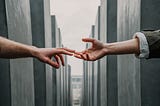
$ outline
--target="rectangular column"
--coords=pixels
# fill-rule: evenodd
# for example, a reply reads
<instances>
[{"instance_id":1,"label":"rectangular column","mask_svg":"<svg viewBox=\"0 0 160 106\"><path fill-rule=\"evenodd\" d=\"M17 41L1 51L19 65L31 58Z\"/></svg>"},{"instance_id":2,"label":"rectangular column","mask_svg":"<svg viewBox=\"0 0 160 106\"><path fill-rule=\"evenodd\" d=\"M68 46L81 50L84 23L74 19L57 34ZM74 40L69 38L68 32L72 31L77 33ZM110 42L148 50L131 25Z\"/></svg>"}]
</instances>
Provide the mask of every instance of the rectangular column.
<instances>
[{"instance_id":1,"label":"rectangular column","mask_svg":"<svg viewBox=\"0 0 160 106\"><path fill-rule=\"evenodd\" d=\"M94 92L93 93L94 89L94 82L93 84L94 80L93 74L94 72L94 62L88 62L88 65L89 69L88 67L89 75L89 98L90 96L89 100L90 99L89 103L90 101L90 106L93 106L93 102ZM92 24L90 37L93 38L94 38L94 34L95 26L93 25ZM93 45L90 43L89 46L90 47Z\"/></svg>"},{"instance_id":2,"label":"rectangular column","mask_svg":"<svg viewBox=\"0 0 160 106\"><path fill-rule=\"evenodd\" d=\"M68 92L69 90L68 97L69 97L68 100L68 106L72 106L72 93L71 80L71 67L72 66L68 65Z\"/></svg>"},{"instance_id":3,"label":"rectangular column","mask_svg":"<svg viewBox=\"0 0 160 106\"><path fill-rule=\"evenodd\" d=\"M64 105L67 106L67 100L68 96L67 98L68 92L68 78L67 80L68 74L68 64L67 55L65 55L64 58L65 58L65 62L64 73Z\"/></svg>"},{"instance_id":4,"label":"rectangular column","mask_svg":"<svg viewBox=\"0 0 160 106\"><path fill-rule=\"evenodd\" d=\"M94 62L94 105L92 106L97 106L99 104L100 106L100 63L99 65L100 61L98 60ZM98 7L96 19L95 26L94 38L98 40L100 39L100 12L101 14L100 10L101 8L99 5Z\"/></svg>"},{"instance_id":5,"label":"rectangular column","mask_svg":"<svg viewBox=\"0 0 160 106\"><path fill-rule=\"evenodd\" d=\"M118 106L118 91L117 74L117 56L112 55L108 55L110 56L107 56L107 90L108 88L107 93L107 106ZM106 25L107 23L107 43L116 42L117 40L117 0L106 0L107 2L107 7L106 12L107 20Z\"/></svg>"},{"instance_id":6,"label":"rectangular column","mask_svg":"<svg viewBox=\"0 0 160 106\"><path fill-rule=\"evenodd\" d=\"M42 1L44 2L44 18L45 22L44 20L45 32L45 47L47 48L51 48L52 46L52 37L51 22L50 7L50 0L46 0ZM52 86L53 88L53 84L52 80L53 81L52 77L53 67L49 66L51 65L46 65L46 106L52 106L53 104L53 91Z\"/></svg>"},{"instance_id":7,"label":"rectangular column","mask_svg":"<svg viewBox=\"0 0 160 106\"><path fill-rule=\"evenodd\" d=\"M44 0L30 0L31 19L32 31L32 41L33 45L37 47L44 48L45 46L45 28L44 23L45 25L44 14ZM46 73L45 64L36 59L34 59L34 66L33 64L34 68L34 76L35 92L35 106L46 106Z\"/></svg>"},{"instance_id":8,"label":"rectangular column","mask_svg":"<svg viewBox=\"0 0 160 106\"><path fill-rule=\"evenodd\" d=\"M0 90L0 106L10 106L11 104L11 95L10 80L10 63L8 59L0 59L0 68L1 66L0 75L0 87L1 85ZM6 11L5 0L1 0L0 3L0 36L7 38L8 38L8 31L7 22Z\"/></svg>"},{"instance_id":9,"label":"rectangular column","mask_svg":"<svg viewBox=\"0 0 160 106\"><path fill-rule=\"evenodd\" d=\"M136 59L134 55L120 55L122 56L118 56L118 105L121 106L141 106L141 100L140 95L141 97L140 88L140 63L138 59ZM131 39L134 33L140 30L140 0L131 0L133 1L127 0L118 0L118 13L117 29L117 33L118 41L127 40L127 39Z\"/></svg>"},{"instance_id":10,"label":"rectangular column","mask_svg":"<svg viewBox=\"0 0 160 106\"><path fill-rule=\"evenodd\" d=\"M12 101L11 105L14 106L33 106L35 105L34 100L34 85L33 66L33 59L29 58L25 59L18 59L10 60L10 67L11 85L11 101ZM9 0L5 0L6 6L7 19L8 31L8 38L25 44L32 45L32 39L31 24L30 9L29 0L13 0L15 1Z\"/></svg>"},{"instance_id":11,"label":"rectangular column","mask_svg":"<svg viewBox=\"0 0 160 106\"><path fill-rule=\"evenodd\" d=\"M107 57L103 57L105 58L100 59L100 99L101 101L100 106L107 106ZM105 0L101 0L101 7L100 22L100 40L105 43L106 41L107 43L107 24L106 26L107 20L106 10L107 8L107 1Z\"/></svg>"},{"instance_id":12,"label":"rectangular column","mask_svg":"<svg viewBox=\"0 0 160 106\"><path fill-rule=\"evenodd\" d=\"M57 93L58 95L57 91L59 88L58 89L57 76L58 78L57 73L57 71L54 67L53 69L53 73L52 71L53 76L52 81L53 79L53 104L54 106L58 106L57 103L57 95L58 97ZM52 47L56 47L57 43L56 45L56 39L57 41L56 37L58 36L57 33L57 25L56 18L53 14L53 16L51 16L52 28Z\"/></svg>"},{"instance_id":13,"label":"rectangular column","mask_svg":"<svg viewBox=\"0 0 160 106\"><path fill-rule=\"evenodd\" d=\"M141 64L141 99L142 100L141 103L142 106L159 106L160 104L159 97L160 99L159 91L160 93L160 59L148 59L150 60L143 59L145 60L141 60L140 64ZM140 24L140 30L150 30L154 29L155 30L160 29L160 1L158 0L141 0L141 7L139 8L141 13L141 18L138 20L141 20Z\"/></svg>"}]
</instances>

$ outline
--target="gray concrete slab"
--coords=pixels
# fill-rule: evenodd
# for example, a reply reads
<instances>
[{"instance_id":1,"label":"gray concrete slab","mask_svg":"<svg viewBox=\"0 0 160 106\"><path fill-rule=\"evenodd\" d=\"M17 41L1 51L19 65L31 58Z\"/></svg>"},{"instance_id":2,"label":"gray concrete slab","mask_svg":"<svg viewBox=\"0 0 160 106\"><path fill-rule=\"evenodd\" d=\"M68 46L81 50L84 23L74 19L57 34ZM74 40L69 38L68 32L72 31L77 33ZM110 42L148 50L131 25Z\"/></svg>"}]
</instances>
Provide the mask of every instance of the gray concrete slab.
<instances>
[{"instance_id":1,"label":"gray concrete slab","mask_svg":"<svg viewBox=\"0 0 160 106\"><path fill-rule=\"evenodd\" d=\"M93 102L94 90L94 82L93 84L94 80L94 75L93 77L94 69L94 64L93 63L95 62L88 62L88 66L89 76L89 95L90 99L89 97L90 101L89 99L90 105L91 106L93 106ZM93 38L94 38L95 32L94 34L95 26L93 25L92 24L90 37ZM90 47L93 45L90 43L89 46Z\"/></svg>"},{"instance_id":2,"label":"gray concrete slab","mask_svg":"<svg viewBox=\"0 0 160 106\"><path fill-rule=\"evenodd\" d=\"M57 106L57 95L58 97L57 92L58 88L59 89L57 85L58 85L57 80L57 70L53 68L53 73L52 71L53 76L52 81L53 79L53 105L56 106ZM54 15L52 17L51 15L52 29L52 47L56 47L56 36L58 36L56 32L57 27L56 18Z\"/></svg>"},{"instance_id":3,"label":"gray concrete slab","mask_svg":"<svg viewBox=\"0 0 160 106\"><path fill-rule=\"evenodd\" d=\"M100 70L100 63L99 65L100 61L98 60L94 62L94 105L92 106L97 106L99 104L100 106L100 97L99 99L100 95L100 73L99 68ZM94 38L98 40L100 39L100 8L101 8L99 5L97 12L96 20L95 25L95 31L94 34L95 32Z\"/></svg>"},{"instance_id":4,"label":"gray concrete slab","mask_svg":"<svg viewBox=\"0 0 160 106\"><path fill-rule=\"evenodd\" d=\"M101 91L100 95L100 99L101 101L100 105L102 106L106 106L107 104L107 57L103 57L105 58L100 59L100 93ZM107 21L107 17L106 13L107 7L107 1L105 0L101 0L101 8L100 12L101 10L100 23L100 40L105 43L106 41L107 43L107 24L106 26Z\"/></svg>"},{"instance_id":5,"label":"gray concrete slab","mask_svg":"<svg viewBox=\"0 0 160 106\"><path fill-rule=\"evenodd\" d=\"M57 79L56 77L57 85L57 106L61 106L61 69L62 68L56 70ZM60 36L59 38L60 34L58 26L56 26L56 39L55 37L56 41L56 47L60 47Z\"/></svg>"},{"instance_id":6,"label":"gray concrete slab","mask_svg":"<svg viewBox=\"0 0 160 106\"><path fill-rule=\"evenodd\" d=\"M118 105L121 106L139 106L141 105L140 90L140 67L139 60L136 59L134 55L124 55L122 56L118 56ZM118 0L118 9L117 33L118 41L127 40L127 39L131 39L134 33L140 30L140 8L140 0L131 0L133 1L127 0Z\"/></svg>"},{"instance_id":7,"label":"gray concrete slab","mask_svg":"<svg viewBox=\"0 0 160 106\"><path fill-rule=\"evenodd\" d=\"M26 59L18 59L10 60L10 67L11 85L11 97L12 101L11 105L14 106L34 106L34 85L33 66L33 59L28 58ZM30 13L30 9L29 0L13 0L15 1L9 0L5 0L6 4L7 23L8 27L8 38L12 40L27 44L32 45L32 38Z\"/></svg>"},{"instance_id":8,"label":"gray concrete slab","mask_svg":"<svg viewBox=\"0 0 160 106\"><path fill-rule=\"evenodd\" d=\"M142 106L159 106L160 104L159 97L160 99L159 91L160 93L160 77L159 79L160 73L160 59L153 59L149 60L141 60L140 65L141 63L141 100ZM140 30L151 29L160 29L160 13L160 1L158 0L141 0L141 11L140 9L141 15L141 19L140 17L141 23Z\"/></svg>"},{"instance_id":9,"label":"gray concrete slab","mask_svg":"<svg viewBox=\"0 0 160 106\"><path fill-rule=\"evenodd\" d=\"M71 80L71 67L72 66L68 65L68 102L67 106L72 106L72 93Z\"/></svg>"},{"instance_id":10,"label":"gray concrete slab","mask_svg":"<svg viewBox=\"0 0 160 106\"><path fill-rule=\"evenodd\" d=\"M31 19L32 31L32 41L33 45L38 47L43 48L45 47L45 36L44 19L44 3L43 1L45 0L30 0ZM46 73L45 64L36 59L34 59L34 77L35 93L35 106L46 106Z\"/></svg>"},{"instance_id":11,"label":"gray concrete slab","mask_svg":"<svg viewBox=\"0 0 160 106\"><path fill-rule=\"evenodd\" d=\"M117 78L117 56L109 55L111 56L106 56L108 57L107 60L107 88L108 86L107 95L107 103L108 105L106 106L118 106L118 90L117 85L118 87ZM116 42L117 40L117 0L106 0L107 2L107 8L106 12L107 18L107 41L108 43L112 42Z\"/></svg>"},{"instance_id":12,"label":"gray concrete slab","mask_svg":"<svg viewBox=\"0 0 160 106\"><path fill-rule=\"evenodd\" d=\"M69 97L68 96L68 89L69 91L68 86L68 62L66 54L64 57L65 58L65 62L64 73L64 77L65 75L64 80L64 102L65 106L67 106L67 102Z\"/></svg>"},{"instance_id":13,"label":"gray concrete slab","mask_svg":"<svg viewBox=\"0 0 160 106\"><path fill-rule=\"evenodd\" d=\"M84 73L85 77L84 81L85 79L85 86L84 84L85 88L85 89L84 93L85 95L84 99L85 101L84 102L86 106L89 106L89 89L88 91L89 87L89 83L88 72L88 62L84 61L85 66L84 64L85 68Z\"/></svg>"},{"instance_id":14,"label":"gray concrete slab","mask_svg":"<svg viewBox=\"0 0 160 106\"><path fill-rule=\"evenodd\" d=\"M0 75L0 87L1 85L0 90L0 106L10 106L11 104L11 96L10 81L10 65L9 65L10 63L8 59L0 59L0 68L1 66ZM7 38L8 36L7 20L6 13L5 0L1 0L0 3L0 20L1 18L0 23L0 36Z\"/></svg>"},{"instance_id":15,"label":"gray concrete slab","mask_svg":"<svg viewBox=\"0 0 160 106\"><path fill-rule=\"evenodd\" d=\"M50 0L45 0L43 1L44 3L44 18L45 22L44 20L45 32L45 47L48 48L52 47L52 36L51 23L50 8ZM52 74L53 68L51 66L47 65L46 66L46 106L52 106L53 104L53 91L52 91L53 89L52 88L53 86L52 83L53 85L52 80L53 82L52 77L53 77Z\"/></svg>"}]
</instances>

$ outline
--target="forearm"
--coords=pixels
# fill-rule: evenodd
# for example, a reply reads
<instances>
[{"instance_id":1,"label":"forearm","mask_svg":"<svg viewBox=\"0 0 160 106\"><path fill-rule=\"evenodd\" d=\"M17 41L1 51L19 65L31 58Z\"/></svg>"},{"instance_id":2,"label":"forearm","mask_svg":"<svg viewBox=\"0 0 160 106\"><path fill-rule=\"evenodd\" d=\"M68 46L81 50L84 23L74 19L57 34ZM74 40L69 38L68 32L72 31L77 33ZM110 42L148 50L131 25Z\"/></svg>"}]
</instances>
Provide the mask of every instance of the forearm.
<instances>
[{"instance_id":1,"label":"forearm","mask_svg":"<svg viewBox=\"0 0 160 106\"><path fill-rule=\"evenodd\" d=\"M0 58L18 58L29 57L33 57L33 55L32 55L34 51L35 50L33 46L30 46L16 42L6 39L2 37L0 37Z\"/></svg>"},{"instance_id":2,"label":"forearm","mask_svg":"<svg viewBox=\"0 0 160 106\"><path fill-rule=\"evenodd\" d=\"M107 55L111 55L126 54L139 54L140 52L139 47L139 43L138 38L134 38L136 39L133 39L125 41L120 42L110 43L105 44L105 46L104 47Z\"/></svg>"}]
</instances>

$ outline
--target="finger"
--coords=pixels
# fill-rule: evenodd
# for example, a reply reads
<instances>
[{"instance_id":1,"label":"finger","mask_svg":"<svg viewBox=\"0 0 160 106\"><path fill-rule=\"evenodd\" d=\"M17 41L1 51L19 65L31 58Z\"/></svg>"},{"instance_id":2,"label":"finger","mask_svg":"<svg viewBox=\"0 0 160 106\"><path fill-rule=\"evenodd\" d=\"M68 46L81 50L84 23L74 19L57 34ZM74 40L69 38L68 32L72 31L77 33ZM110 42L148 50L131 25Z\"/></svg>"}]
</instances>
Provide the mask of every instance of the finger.
<instances>
[{"instance_id":1,"label":"finger","mask_svg":"<svg viewBox=\"0 0 160 106\"><path fill-rule=\"evenodd\" d=\"M55 58L57 63L60 65L59 57L56 55L53 57Z\"/></svg>"},{"instance_id":2,"label":"finger","mask_svg":"<svg viewBox=\"0 0 160 106\"><path fill-rule=\"evenodd\" d=\"M85 42L89 42L93 43L95 40L96 39L90 38L82 38L82 41Z\"/></svg>"},{"instance_id":3,"label":"finger","mask_svg":"<svg viewBox=\"0 0 160 106\"><path fill-rule=\"evenodd\" d=\"M58 54L63 54L73 56L74 53L61 49L59 49L57 53Z\"/></svg>"},{"instance_id":4,"label":"finger","mask_svg":"<svg viewBox=\"0 0 160 106\"><path fill-rule=\"evenodd\" d=\"M58 63L51 60L52 59L47 59L47 63L52 66L56 68L59 68L59 64Z\"/></svg>"},{"instance_id":5,"label":"finger","mask_svg":"<svg viewBox=\"0 0 160 106\"><path fill-rule=\"evenodd\" d=\"M81 56L81 55L74 54L74 57L81 59L83 59Z\"/></svg>"},{"instance_id":6,"label":"finger","mask_svg":"<svg viewBox=\"0 0 160 106\"><path fill-rule=\"evenodd\" d=\"M88 55L84 54L80 56L85 60L87 60L87 56Z\"/></svg>"},{"instance_id":7,"label":"finger","mask_svg":"<svg viewBox=\"0 0 160 106\"><path fill-rule=\"evenodd\" d=\"M88 53L86 54L87 60L90 60L89 54Z\"/></svg>"},{"instance_id":8,"label":"finger","mask_svg":"<svg viewBox=\"0 0 160 106\"><path fill-rule=\"evenodd\" d=\"M74 56L75 54L78 55L83 55L83 53L81 52L76 52L75 50Z\"/></svg>"},{"instance_id":9,"label":"finger","mask_svg":"<svg viewBox=\"0 0 160 106\"><path fill-rule=\"evenodd\" d=\"M59 56L62 64L64 67L64 59L62 55L61 54L57 55Z\"/></svg>"},{"instance_id":10,"label":"finger","mask_svg":"<svg viewBox=\"0 0 160 106\"><path fill-rule=\"evenodd\" d=\"M69 49L65 47L66 48L61 48L63 49L70 52L75 53L75 50Z\"/></svg>"}]
</instances>

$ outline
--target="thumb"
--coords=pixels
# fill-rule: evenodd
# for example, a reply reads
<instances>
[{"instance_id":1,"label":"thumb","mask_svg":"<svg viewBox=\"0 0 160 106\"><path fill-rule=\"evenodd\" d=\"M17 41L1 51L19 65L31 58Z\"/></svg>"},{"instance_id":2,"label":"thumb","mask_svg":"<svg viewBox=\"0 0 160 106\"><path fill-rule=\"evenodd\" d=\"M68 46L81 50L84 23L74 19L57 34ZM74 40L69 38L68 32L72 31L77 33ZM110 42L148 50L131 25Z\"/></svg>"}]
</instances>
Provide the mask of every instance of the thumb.
<instances>
[{"instance_id":1,"label":"thumb","mask_svg":"<svg viewBox=\"0 0 160 106\"><path fill-rule=\"evenodd\" d=\"M85 42L89 42L93 43L95 40L96 39L90 38L82 38L82 41Z\"/></svg>"}]
</instances>

